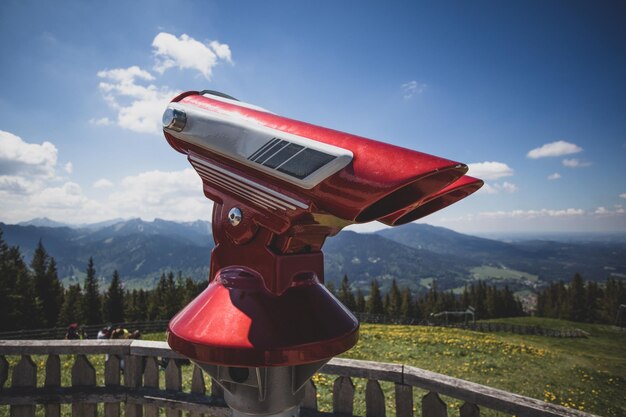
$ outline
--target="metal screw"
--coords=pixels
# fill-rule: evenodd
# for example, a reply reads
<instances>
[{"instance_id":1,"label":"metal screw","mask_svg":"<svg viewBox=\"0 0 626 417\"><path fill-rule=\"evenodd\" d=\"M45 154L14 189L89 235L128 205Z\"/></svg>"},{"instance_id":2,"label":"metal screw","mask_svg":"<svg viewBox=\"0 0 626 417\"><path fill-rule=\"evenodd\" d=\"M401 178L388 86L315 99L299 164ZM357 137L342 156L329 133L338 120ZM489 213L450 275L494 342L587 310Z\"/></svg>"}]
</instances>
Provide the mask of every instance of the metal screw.
<instances>
[{"instance_id":1,"label":"metal screw","mask_svg":"<svg viewBox=\"0 0 626 417\"><path fill-rule=\"evenodd\" d=\"M242 213L240 209L236 207L234 207L229 211L228 218L229 221L232 226L236 226L240 224L242 220Z\"/></svg>"}]
</instances>

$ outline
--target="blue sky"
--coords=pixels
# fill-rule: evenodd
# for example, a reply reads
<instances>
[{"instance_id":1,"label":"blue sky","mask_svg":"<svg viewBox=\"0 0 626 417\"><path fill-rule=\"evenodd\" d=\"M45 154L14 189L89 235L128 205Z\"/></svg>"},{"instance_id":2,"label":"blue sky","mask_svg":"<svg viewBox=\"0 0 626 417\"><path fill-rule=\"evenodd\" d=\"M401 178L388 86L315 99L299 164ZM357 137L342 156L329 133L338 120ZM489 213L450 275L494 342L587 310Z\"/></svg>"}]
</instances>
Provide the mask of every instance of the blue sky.
<instances>
[{"instance_id":1,"label":"blue sky","mask_svg":"<svg viewBox=\"0 0 626 417\"><path fill-rule=\"evenodd\" d=\"M484 190L422 221L466 232L626 231L626 14L626 7L618 2L367 2L179 2L15 1L0 1L0 36L3 42L0 70L0 221L12 223L45 216L63 222L80 223L119 217L163 218L177 220L210 219L211 205L201 194L201 183L184 158L168 146L158 128L163 105L178 91L215 89L287 116L471 164L471 173L486 180ZM372 230L382 225L375 223L356 230Z\"/></svg>"}]
</instances>

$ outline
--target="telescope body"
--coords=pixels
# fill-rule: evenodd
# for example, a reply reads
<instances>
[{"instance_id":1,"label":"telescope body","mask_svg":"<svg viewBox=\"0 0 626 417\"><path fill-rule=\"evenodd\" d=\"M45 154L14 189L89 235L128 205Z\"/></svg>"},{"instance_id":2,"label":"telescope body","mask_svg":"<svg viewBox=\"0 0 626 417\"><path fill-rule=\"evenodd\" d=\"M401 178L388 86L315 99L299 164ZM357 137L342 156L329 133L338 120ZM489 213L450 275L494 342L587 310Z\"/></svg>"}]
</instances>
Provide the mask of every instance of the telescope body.
<instances>
[{"instance_id":1,"label":"telescope body","mask_svg":"<svg viewBox=\"0 0 626 417\"><path fill-rule=\"evenodd\" d=\"M204 195L214 202L212 223L215 246L212 253L208 288L173 318L169 324L168 341L172 349L199 363L225 390L226 400L237 415L294 416L304 393L304 383L329 359L351 348L358 340L358 320L325 288L322 247L327 237L335 235L347 225L378 220L391 226L408 223L454 203L480 188L482 181L464 175L468 169L465 164L280 116L220 93L206 91L184 93L173 99L166 110L163 119L165 137L172 147L185 155L202 180Z\"/></svg>"}]
</instances>

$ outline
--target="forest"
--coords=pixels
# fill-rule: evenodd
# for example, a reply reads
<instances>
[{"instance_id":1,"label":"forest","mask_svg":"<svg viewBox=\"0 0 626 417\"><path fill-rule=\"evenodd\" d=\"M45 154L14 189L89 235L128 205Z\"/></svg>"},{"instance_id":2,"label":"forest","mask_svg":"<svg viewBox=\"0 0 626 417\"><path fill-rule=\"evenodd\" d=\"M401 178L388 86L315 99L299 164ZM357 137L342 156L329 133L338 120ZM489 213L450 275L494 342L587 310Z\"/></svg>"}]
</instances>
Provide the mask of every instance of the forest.
<instances>
[{"instance_id":1,"label":"forest","mask_svg":"<svg viewBox=\"0 0 626 417\"><path fill-rule=\"evenodd\" d=\"M169 319L207 286L207 282L198 282L173 272L162 274L156 287L151 290L136 289L130 290L124 289L123 280L117 271L113 272L109 286L100 288L93 258L89 258L85 269L86 277L82 284L76 283L64 288L58 277L56 260L48 254L40 240L29 264L25 261L18 246L7 246L0 231L0 331L20 330L66 326L71 322L85 325ZM394 279L384 295L377 280L372 281L367 296L359 289L353 292L348 275L344 275L339 288L327 287L344 305L354 312L388 316L392 318L410 318L422 320L442 311L462 311L471 306L478 319L487 319L525 315L520 302L507 286L497 287L477 280L468 284L460 294L438 290L436 280L425 293L414 294L406 287L400 288ZM586 281L577 273L569 284L561 282L552 284L538 294L537 310L532 313L538 316L561 318L574 321L596 323L614 323L619 306L626 303L626 291L623 281L609 279L603 284Z\"/></svg>"}]
</instances>

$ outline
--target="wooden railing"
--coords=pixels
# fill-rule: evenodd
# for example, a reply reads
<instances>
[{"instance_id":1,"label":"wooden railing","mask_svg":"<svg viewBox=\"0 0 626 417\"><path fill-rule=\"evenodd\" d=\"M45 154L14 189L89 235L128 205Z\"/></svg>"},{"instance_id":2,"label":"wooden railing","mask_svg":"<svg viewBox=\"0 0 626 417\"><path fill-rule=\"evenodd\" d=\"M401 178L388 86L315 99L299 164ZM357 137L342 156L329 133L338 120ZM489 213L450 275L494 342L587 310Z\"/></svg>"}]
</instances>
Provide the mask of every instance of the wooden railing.
<instances>
[{"instance_id":1,"label":"wooden railing","mask_svg":"<svg viewBox=\"0 0 626 417\"><path fill-rule=\"evenodd\" d=\"M207 387L203 373L199 367L194 365L190 385L183 390L181 363L185 359L169 349L167 343L136 340L34 341L16 341L0 340L0 406L10 406L11 416L35 416L36 404L43 406L45 416L61 416L61 404L71 404L71 415L76 416L96 417L100 403L106 417L119 416L123 406L125 416L158 416L160 408L165 409L166 417L180 416L183 409L193 416L225 417L231 414L223 399L223 392L218 384L212 383ZM332 413L347 416L354 415L355 393L354 380L365 379L365 416L370 417L383 417L388 415L381 382L394 384L395 414L399 417L412 417L414 412L414 387L428 392L421 399L421 416L446 417L449 409L440 396L451 397L465 403L460 407L460 417L479 417L481 407L517 416L568 416L589 417L593 415L409 366L335 358L322 368L320 373L335 376L332 393ZM318 411L316 388L311 380L307 386L301 413L304 417L325 415ZM68 364L71 382L62 386L62 363ZM103 360L101 355L108 355L101 370L97 371L88 358ZM160 378L160 368L164 367L164 378ZM38 380L37 372L41 370L45 372ZM103 374L103 381L98 381L97 374ZM34 360L46 364L38 367Z\"/></svg>"}]
</instances>

